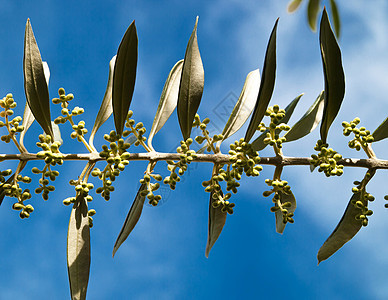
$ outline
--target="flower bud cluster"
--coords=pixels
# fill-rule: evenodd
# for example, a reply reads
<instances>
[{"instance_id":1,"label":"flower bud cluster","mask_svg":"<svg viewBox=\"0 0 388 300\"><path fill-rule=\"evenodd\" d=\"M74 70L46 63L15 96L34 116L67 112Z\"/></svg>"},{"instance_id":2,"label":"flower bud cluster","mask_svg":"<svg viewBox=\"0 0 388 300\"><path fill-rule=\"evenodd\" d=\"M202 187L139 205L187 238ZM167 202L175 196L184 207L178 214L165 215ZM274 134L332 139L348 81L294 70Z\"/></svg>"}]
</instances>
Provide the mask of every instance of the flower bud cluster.
<instances>
[{"instance_id":1,"label":"flower bud cluster","mask_svg":"<svg viewBox=\"0 0 388 300\"><path fill-rule=\"evenodd\" d=\"M315 167L319 167L318 172L324 172L327 177L332 176L339 176L343 174L343 165L337 164L338 161L342 159L342 156L331 148L328 148L328 144L324 143L319 139L314 149L319 152L318 155L313 154L312 156L311 164Z\"/></svg>"},{"instance_id":2,"label":"flower bud cluster","mask_svg":"<svg viewBox=\"0 0 388 300\"><path fill-rule=\"evenodd\" d=\"M93 209L91 209L88 211L88 215L89 227L92 228L93 226L93 218L92 218L96 213L97 212Z\"/></svg>"},{"instance_id":3,"label":"flower bud cluster","mask_svg":"<svg viewBox=\"0 0 388 300\"><path fill-rule=\"evenodd\" d=\"M357 128L356 126L360 123L360 119L358 117L349 123L347 122L343 122L342 124L343 128L344 126L343 133L345 136L349 136L352 132L353 133L355 137L348 143L349 147L358 151L362 148L367 148L369 144L373 142L374 140L373 136L371 135L369 130L368 130L364 127Z\"/></svg>"},{"instance_id":4,"label":"flower bud cluster","mask_svg":"<svg viewBox=\"0 0 388 300\"><path fill-rule=\"evenodd\" d=\"M8 176L12 174L12 170L10 169L6 169L8 170L2 171L0 173L0 183L5 183L6 179L5 180L5 176Z\"/></svg>"},{"instance_id":5,"label":"flower bud cluster","mask_svg":"<svg viewBox=\"0 0 388 300\"><path fill-rule=\"evenodd\" d=\"M140 181L141 184L146 184L146 190L141 191L140 195L144 197L146 196L148 198L149 202L152 206L156 206L162 198L161 195L154 195L154 192L158 190L160 186L159 182L151 183L151 178L152 178L157 181L161 181L162 180L162 176L158 174L154 174L150 173L147 172L144 176Z\"/></svg>"},{"instance_id":6,"label":"flower bud cluster","mask_svg":"<svg viewBox=\"0 0 388 300\"><path fill-rule=\"evenodd\" d=\"M244 173L248 176L258 176L261 174L258 172L262 171L262 166L258 165L260 158L258 152L253 150L252 145L246 142L242 137L239 141L235 141L235 143L230 145L230 149L229 154L232 156L228 159L231 163L232 170L230 172L232 177L240 181L242 173Z\"/></svg>"},{"instance_id":7,"label":"flower bud cluster","mask_svg":"<svg viewBox=\"0 0 388 300\"><path fill-rule=\"evenodd\" d=\"M107 202L110 198L110 192L114 191L114 187L112 186L112 182L115 181L116 177L119 176L121 171L124 171L125 167L129 164L129 160L130 154L126 150L130 147L130 143L125 143L124 139L119 136L116 132L112 130L109 134L104 134L104 139L109 142L109 146L104 144L102 147L103 150L99 153L100 157L104 158L107 163L106 167L102 171L98 168L94 169L91 174L95 177L99 177L99 179L103 181L103 186L96 189L96 193L101 193L101 195Z\"/></svg>"},{"instance_id":8,"label":"flower bud cluster","mask_svg":"<svg viewBox=\"0 0 388 300\"><path fill-rule=\"evenodd\" d=\"M1 136L1 141L8 143L10 142L12 138L16 133L21 132L24 130L24 126L21 125L22 118L19 116L16 117L11 120L8 119L8 117L13 115L13 113L14 113L12 109L16 107L16 103L13 98L13 94L8 94L1 100L0 101L0 107L4 109L4 110L0 112L0 117L1 117L5 118L5 122L1 121L0 122L0 127L6 127L8 131L8 135L5 135Z\"/></svg>"},{"instance_id":9,"label":"flower bud cluster","mask_svg":"<svg viewBox=\"0 0 388 300\"><path fill-rule=\"evenodd\" d=\"M27 183L27 184L31 182L31 178L27 176L23 176L19 174L14 179L11 183L4 183L2 186L5 195L7 196L16 198L19 201L13 204L13 209L21 212L19 215L21 219L28 218L33 211L34 210L33 206L29 204L27 205L24 204L24 201L31 199L31 194L29 189L24 189L24 190L20 187L19 182ZM9 173L11 172L6 172Z\"/></svg>"},{"instance_id":10,"label":"flower bud cluster","mask_svg":"<svg viewBox=\"0 0 388 300\"><path fill-rule=\"evenodd\" d=\"M220 181L224 181L225 179L224 175L227 173L222 169L221 169L220 174L216 175L218 174L212 176L211 180L207 181L205 181L201 184L205 187L205 192L210 192L214 200L212 204L213 208L216 208L221 206L221 210L222 212L226 212L230 214L233 214L233 209L235 205L235 204L228 201L231 197L231 193L226 193L225 196L222 192L221 187L219 183ZM223 170L225 172L221 173Z\"/></svg>"},{"instance_id":11,"label":"flower bud cluster","mask_svg":"<svg viewBox=\"0 0 388 300\"><path fill-rule=\"evenodd\" d=\"M136 138L136 140L134 143L135 146L139 146L141 144L146 148L145 144L143 143L147 140L145 136L143 136L146 132L146 128L145 128L143 123L141 122L135 123L137 122L133 119L129 119L133 116L133 111L130 110L128 113L125 124L125 127L130 128L130 130L125 130L123 133L123 137L128 137L132 132Z\"/></svg>"},{"instance_id":12,"label":"flower bud cluster","mask_svg":"<svg viewBox=\"0 0 388 300\"><path fill-rule=\"evenodd\" d=\"M194 150L190 150L189 148L193 141L190 137L185 141L180 141L180 147L177 148L177 151L180 155L180 160L176 162L172 161L167 161L168 165L168 169L170 172L170 176L165 177L163 181L164 184L168 184L173 191L176 187L176 183L180 181L180 176L179 178L178 173L181 177L187 169L189 164L196 158L196 153Z\"/></svg>"},{"instance_id":13,"label":"flower bud cluster","mask_svg":"<svg viewBox=\"0 0 388 300\"><path fill-rule=\"evenodd\" d=\"M291 194L291 189L287 181L278 179L271 180L266 178L265 183L273 189L263 192L263 196L266 197L271 196L269 195L274 194L272 201L275 205L269 209L273 212L281 211L283 216L283 224L290 223L295 223L293 218L294 214L289 212L288 209L292 206L291 202L282 203L280 193L287 194L287 195Z\"/></svg>"},{"instance_id":14,"label":"flower bud cluster","mask_svg":"<svg viewBox=\"0 0 388 300\"><path fill-rule=\"evenodd\" d=\"M375 200L374 196L367 192L366 191L365 186L363 186L362 182L356 181L353 183L357 186L352 188L352 192L356 195L358 195L357 199L352 199L351 204L353 204L356 209L357 207L360 211L360 213L356 215L355 219L361 222L362 226L367 226L368 224L368 216L371 216L373 213L373 211L368 209L368 204L369 200L371 202ZM368 172L366 176L368 176Z\"/></svg>"},{"instance_id":15,"label":"flower bud cluster","mask_svg":"<svg viewBox=\"0 0 388 300\"><path fill-rule=\"evenodd\" d=\"M290 126L286 124L281 122L285 115L285 109L280 109L278 105L274 105L273 107L268 107L267 111L266 111L265 115L270 117L271 121L268 127L262 122L259 124L258 129L259 131L263 132L267 131L266 137L263 142L271 146L275 146L280 149L282 147L282 143L286 142L286 137L280 137L281 131L290 131Z\"/></svg>"},{"instance_id":16,"label":"flower bud cluster","mask_svg":"<svg viewBox=\"0 0 388 300\"><path fill-rule=\"evenodd\" d=\"M210 120L209 118L205 118L202 122L200 119L200 116L196 113L195 118L192 127L199 127L199 128L202 132L202 136L197 136L196 135L195 140L198 144L202 144L206 139L207 143L207 151L210 152L215 150L215 148L214 144L218 142L223 140L223 135L221 134L217 134L212 137L209 136L209 132L207 129L207 124L209 124Z\"/></svg>"}]
</instances>

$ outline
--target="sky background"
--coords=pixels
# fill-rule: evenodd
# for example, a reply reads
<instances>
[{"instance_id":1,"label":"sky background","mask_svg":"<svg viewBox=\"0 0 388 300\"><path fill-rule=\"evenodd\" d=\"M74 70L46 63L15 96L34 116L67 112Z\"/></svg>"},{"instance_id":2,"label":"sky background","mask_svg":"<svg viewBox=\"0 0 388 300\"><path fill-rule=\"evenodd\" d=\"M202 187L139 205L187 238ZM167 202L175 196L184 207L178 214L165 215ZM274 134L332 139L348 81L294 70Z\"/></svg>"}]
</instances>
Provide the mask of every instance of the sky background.
<instances>
[{"instance_id":1,"label":"sky background","mask_svg":"<svg viewBox=\"0 0 388 300\"><path fill-rule=\"evenodd\" d=\"M173 193L166 189L161 190L164 201L156 208L146 205L139 223L112 260L111 255L114 243L137 191L146 163L133 161L115 183L116 190L108 203L97 195L89 207L97 210L92 231L92 260L87 299L274 299L387 299L388 264L386 228L388 224L388 212L384 207L383 195L388 194L384 172L380 171L367 187L377 200L370 205L374 215L356 237L328 260L317 266L317 251L338 223L351 196L352 181L363 179L365 170L345 169L345 174L339 178L328 178L317 172L311 174L308 167L286 167L282 177L289 182L298 203L294 224L288 224L283 236L275 232L274 215L270 212L271 200L261 195L267 188L264 180L273 176L274 167L266 166L259 178L244 178L238 194L233 197L236 204L234 215L228 217L223 231L207 259L204 254L207 236L209 195L202 190L201 181L210 179L211 164L193 164ZM56 97L58 88L63 87L76 96L71 105L85 108L84 119L90 131L106 88L109 61L115 54L126 29L135 18L139 39L139 58L135 92L131 106L136 120L141 121L150 130L163 85L171 67L182 58L197 15L199 15L198 40L205 71L205 88L199 112L202 118L210 116L213 133L221 131L244 83L245 77L250 71L262 67L267 42L275 20L280 17L277 43L278 66L275 90L271 103L285 106L300 93L305 92L290 121L291 125L300 118L323 88L323 76L317 35L308 29L306 21L306 2L293 16L286 13L287 1L216 0L204 1L0 1L0 97L12 92L18 104L17 114L22 115L25 102L22 67L24 30L26 21L29 17L44 61L48 62L51 73L49 89L51 98ZM75 194L67 181L77 178L84 166L84 162L66 162L59 170L61 176L55 182L56 189L46 203L38 194L30 201L36 209L29 219L23 221L11 207L14 201L6 197L0 209L0 299L69 299L66 259L66 236L70 208L63 205L62 200ZM348 139L342 136L341 121L360 117L363 125L372 131L387 117L388 18L388 3L384 1L339 1L338 5L343 23L340 44L342 50L347 89L342 108L329 133L330 145L346 157L366 157L347 147ZM175 112L166 125L154 138L154 146L159 151L174 151L182 137ZM318 130L302 140L284 145L284 153L288 156L310 156L319 134ZM60 148L64 153L87 152L83 145L69 138L70 126L66 123L61 129L65 144ZM27 135L26 145L32 153L39 150L35 145L40 128L35 122ZM374 146L377 157L385 157L387 141L381 141ZM100 130L100 136L114 128L111 117ZM16 147L2 144L0 153L15 153ZM165 166L161 163L157 169L163 176L168 175ZM60 109L51 105L52 118L59 115ZM1 169L16 167L15 163L3 162ZM244 129L231 138L230 143L244 135ZM102 138L96 138L95 144L101 150ZM35 162L27 164L28 169L42 164ZM272 156L271 151L265 150L260 156ZM37 185L38 177L33 175L33 183Z\"/></svg>"}]
</instances>

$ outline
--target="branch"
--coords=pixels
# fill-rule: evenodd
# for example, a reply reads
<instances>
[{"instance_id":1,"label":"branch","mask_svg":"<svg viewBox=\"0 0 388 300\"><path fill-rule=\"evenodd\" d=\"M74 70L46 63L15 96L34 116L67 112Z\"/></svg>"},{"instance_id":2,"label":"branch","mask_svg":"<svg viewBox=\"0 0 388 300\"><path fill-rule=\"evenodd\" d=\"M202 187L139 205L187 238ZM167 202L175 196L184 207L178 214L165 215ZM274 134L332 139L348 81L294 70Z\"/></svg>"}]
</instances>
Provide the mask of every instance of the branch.
<instances>
[{"instance_id":1,"label":"branch","mask_svg":"<svg viewBox=\"0 0 388 300\"><path fill-rule=\"evenodd\" d=\"M338 161L337 163L345 166L346 167L360 167L370 169L388 169L388 160L382 160L374 158L367 159L345 158ZM261 157L260 165L286 166L305 165L309 165L312 159L308 157L295 157L278 156L274 157ZM148 153L131 153L128 161L135 161L145 160L153 162L172 160L180 160L180 153L166 153L153 151ZM231 156L226 154L222 154L197 154L195 159L191 162L206 162L226 164L230 163L229 159ZM104 161L105 159L100 157L99 154L94 152L95 153L67 154L63 154L63 160L85 160L93 162ZM22 161L39 160L44 160L36 156L38 155L31 153L22 153L20 154L0 154L0 161L9 160L18 160Z\"/></svg>"}]
</instances>

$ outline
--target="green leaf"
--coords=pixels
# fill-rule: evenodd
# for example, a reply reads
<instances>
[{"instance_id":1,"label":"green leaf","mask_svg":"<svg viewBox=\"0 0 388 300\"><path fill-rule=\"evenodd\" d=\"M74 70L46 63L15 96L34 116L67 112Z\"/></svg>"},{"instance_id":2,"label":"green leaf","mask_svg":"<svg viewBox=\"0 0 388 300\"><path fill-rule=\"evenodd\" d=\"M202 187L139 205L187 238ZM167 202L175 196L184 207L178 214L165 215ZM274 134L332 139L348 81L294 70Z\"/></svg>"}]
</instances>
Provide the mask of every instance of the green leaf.
<instances>
[{"instance_id":1,"label":"green leaf","mask_svg":"<svg viewBox=\"0 0 388 300\"><path fill-rule=\"evenodd\" d=\"M302 0L293 0L289 2L287 9L288 12L291 13L295 12L299 7L302 2Z\"/></svg>"},{"instance_id":2,"label":"green leaf","mask_svg":"<svg viewBox=\"0 0 388 300\"><path fill-rule=\"evenodd\" d=\"M134 20L128 28L118 48L113 77L112 100L114 120L117 134L122 135L125 122L133 95L135 85L138 50L138 40L135 22Z\"/></svg>"},{"instance_id":3,"label":"green leaf","mask_svg":"<svg viewBox=\"0 0 388 300\"><path fill-rule=\"evenodd\" d=\"M379 126L373 133L372 135L374 139L374 142L376 142L384 139L388 137L388 116Z\"/></svg>"},{"instance_id":4,"label":"green leaf","mask_svg":"<svg viewBox=\"0 0 388 300\"><path fill-rule=\"evenodd\" d=\"M357 193L352 196L348 204L344 214L341 219L339 223L331 234L319 250L317 257L318 261L318 265L322 261L327 259L342 247L346 243L352 239L362 227L361 221L354 218L362 211L360 209L354 206L351 202L361 200L366 207L369 201L360 198L361 193ZM365 182L364 185L365 186L375 173L375 171L368 171L372 174L368 179L364 179Z\"/></svg>"},{"instance_id":5,"label":"green leaf","mask_svg":"<svg viewBox=\"0 0 388 300\"><path fill-rule=\"evenodd\" d=\"M151 149L153 149L152 144L152 140L154 136L164 125L175 109L177 105L179 89L181 78L183 64L183 60L179 60L173 67L170 72L163 88L159 103L157 110L151 130L148 139L148 144Z\"/></svg>"},{"instance_id":6,"label":"green leaf","mask_svg":"<svg viewBox=\"0 0 388 300\"><path fill-rule=\"evenodd\" d=\"M298 96L291 102L289 104L285 109L285 115L281 121L279 122L287 124L290 118L293 113L295 108L303 94L302 94ZM259 137L252 142L252 146L254 151L260 151L266 147L268 145L264 143L264 140L268 131L267 129L266 131L262 133Z\"/></svg>"},{"instance_id":7,"label":"green leaf","mask_svg":"<svg viewBox=\"0 0 388 300\"><path fill-rule=\"evenodd\" d=\"M244 85L237 102L235 105L222 133L224 140L231 136L241 128L248 118L252 112L254 108L258 95L260 87L260 72L258 68L248 74L245 81Z\"/></svg>"},{"instance_id":8,"label":"green leaf","mask_svg":"<svg viewBox=\"0 0 388 300\"><path fill-rule=\"evenodd\" d=\"M287 208L289 214L290 213L294 213L297 207L296 200L292 192L290 193L292 194L287 194L280 192L280 199L281 203L291 202L291 207ZM277 232L282 234L283 233L286 226L287 225L283 223L283 216L282 212L279 210L275 212L276 228Z\"/></svg>"},{"instance_id":9,"label":"green leaf","mask_svg":"<svg viewBox=\"0 0 388 300\"><path fill-rule=\"evenodd\" d=\"M114 246L112 257L113 257L120 246L127 238L136 225L141 215L142 211L144 205L145 197L140 195L142 191L146 190L146 184L142 184L140 187L133 203L126 218L123 226L119 234Z\"/></svg>"},{"instance_id":10,"label":"green leaf","mask_svg":"<svg viewBox=\"0 0 388 300\"><path fill-rule=\"evenodd\" d=\"M313 131L318 125L321 120L322 120L324 103L324 92L322 91L315 101L301 118L298 122L294 124L291 128L284 136L286 138L286 142L297 140L305 136Z\"/></svg>"},{"instance_id":11,"label":"green leaf","mask_svg":"<svg viewBox=\"0 0 388 300\"><path fill-rule=\"evenodd\" d=\"M24 43L24 57L23 61L24 79L24 87L27 101L32 113L37 121L46 133L52 136L52 132L48 88L44 71L44 68L39 49L33 33L29 18L26 23Z\"/></svg>"},{"instance_id":12,"label":"green leaf","mask_svg":"<svg viewBox=\"0 0 388 300\"><path fill-rule=\"evenodd\" d=\"M248 143L256 131L266 111L272 95L274 89L276 73L276 31L279 19L277 19L271 34L268 44L265 57L263 70L262 79L255 107L245 136L245 141Z\"/></svg>"},{"instance_id":13,"label":"green leaf","mask_svg":"<svg viewBox=\"0 0 388 300\"><path fill-rule=\"evenodd\" d=\"M86 299L87 288L88 284L90 267L90 232L88 214L88 208L86 200L82 196L78 196L76 201L73 206L69 223L67 243L67 254L68 272L70 285L71 297L73 299Z\"/></svg>"},{"instance_id":14,"label":"green leaf","mask_svg":"<svg viewBox=\"0 0 388 300\"><path fill-rule=\"evenodd\" d=\"M182 69L181 81L180 81L178 101L177 105L178 119L184 140L189 139L194 118L200 103L204 86L204 71L197 40L197 31L198 17L197 17L194 28L187 46Z\"/></svg>"},{"instance_id":15,"label":"green leaf","mask_svg":"<svg viewBox=\"0 0 388 300\"><path fill-rule=\"evenodd\" d=\"M32 124L35 119L27 102L26 102L23 116L23 120L22 125L24 129L20 134L19 144L25 149L24 142L24 138L27 131ZM49 84L50 72L47 62L43 62L43 68L46 81L47 85Z\"/></svg>"},{"instance_id":16,"label":"green leaf","mask_svg":"<svg viewBox=\"0 0 388 300\"><path fill-rule=\"evenodd\" d=\"M324 8L320 28L320 40L321 52L325 81L324 108L323 117L320 130L321 140L326 143L328 132L331 125L337 115L343 100L345 92L345 81L343 67L342 68L341 52L334 35L331 29L326 10Z\"/></svg>"},{"instance_id":17,"label":"green leaf","mask_svg":"<svg viewBox=\"0 0 388 300\"><path fill-rule=\"evenodd\" d=\"M340 36L340 31L341 27L340 18L337 5L336 4L335 0L330 0L331 12L334 26L336 35L338 39Z\"/></svg>"},{"instance_id":18,"label":"green leaf","mask_svg":"<svg viewBox=\"0 0 388 300\"><path fill-rule=\"evenodd\" d=\"M310 0L308 4L307 10L308 22L311 29L311 30L315 32L316 31L318 15L321 0Z\"/></svg>"},{"instance_id":19,"label":"green leaf","mask_svg":"<svg viewBox=\"0 0 388 300\"><path fill-rule=\"evenodd\" d=\"M113 111L112 102L112 95L113 77L116 59L115 55L111 60L109 64L109 71L107 87L104 96L102 103L99 110L89 139L89 144L93 147L91 148L95 149L93 143L95 135L100 127L104 124L107 119L109 118Z\"/></svg>"},{"instance_id":20,"label":"green leaf","mask_svg":"<svg viewBox=\"0 0 388 300\"><path fill-rule=\"evenodd\" d=\"M213 194L212 192L210 196L209 207L209 211L208 232L208 236L206 248L205 252L205 256L208 257L211 249L217 240L221 233L226 221L227 213L228 212L222 212L221 210L221 206L214 208L212 204L216 200L212 198Z\"/></svg>"}]
</instances>

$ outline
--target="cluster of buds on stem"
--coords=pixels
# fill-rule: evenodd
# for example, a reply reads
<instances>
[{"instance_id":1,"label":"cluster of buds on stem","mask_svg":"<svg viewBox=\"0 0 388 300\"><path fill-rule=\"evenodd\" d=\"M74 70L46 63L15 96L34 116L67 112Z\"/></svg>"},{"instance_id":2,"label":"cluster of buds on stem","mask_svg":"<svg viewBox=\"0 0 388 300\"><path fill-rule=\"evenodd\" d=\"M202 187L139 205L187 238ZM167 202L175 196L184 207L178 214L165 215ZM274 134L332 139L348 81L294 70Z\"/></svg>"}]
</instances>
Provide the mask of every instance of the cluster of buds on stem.
<instances>
[{"instance_id":1,"label":"cluster of buds on stem","mask_svg":"<svg viewBox=\"0 0 388 300\"><path fill-rule=\"evenodd\" d=\"M343 174L343 165L337 164L338 161L342 159L342 156L331 148L328 148L329 145L326 143L324 143L319 139L314 149L319 152L318 155L313 154L311 162L312 166L319 167L318 172L324 172L327 177L332 176L339 176Z\"/></svg>"},{"instance_id":2,"label":"cluster of buds on stem","mask_svg":"<svg viewBox=\"0 0 388 300\"><path fill-rule=\"evenodd\" d=\"M357 128L356 126L360 123L360 119L359 118L355 118L354 120L349 123L344 121L342 124L343 128L344 126L343 133L345 136L349 136L352 132L353 133L355 137L348 143L349 147L358 151L361 149L367 149L368 145L374 141L374 139L369 130L368 130L364 127Z\"/></svg>"},{"instance_id":3,"label":"cluster of buds on stem","mask_svg":"<svg viewBox=\"0 0 388 300\"><path fill-rule=\"evenodd\" d=\"M353 192L355 196L351 201L352 205L360 210L360 213L356 215L355 219L361 222L362 226L367 226L368 224L368 216L372 216L373 212L372 210L368 209L368 204L369 200L371 202L375 200L374 196L367 192L365 186L362 182L356 181L353 183L357 186L352 188L352 192ZM368 180L369 173L367 173L364 180Z\"/></svg>"},{"instance_id":4,"label":"cluster of buds on stem","mask_svg":"<svg viewBox=\"0 0 388 300\"><path fill-rule=\"evenodd\" d=\"M160 186L161 185L157 182L153 183L151 182L151 178L152 178L157 181L161 181L162 180L162 176L158 174L154 174L150 172L146 172L145 176L140 181L141 184L145 184L146 185L146 189L140 192L140 195L144 197L146 196L149 200L149 204L153 206L157 206L159 202L162 198L161 195L154 195L154 192L158 190Z\"/></svg>"},{"instance_id":5,"label":"cluster of buds on stem","mask_svg":"<svg viewBox=\"0 0 388 300\"><path fill-rule=\"evenodd\" d=\"M6 127L8 131L8 135L5 135L1 136L1 140L7 143L9 143L14 137L16 133L21 132L24 130L24 126L20 125L21 120L23 119L19 116L18 116L9 121L9 116L12 116L14 113L13 109L17 106L12 94L8 94L1 100L0 101L0 107L4 109L4 110L0 112L0 117L4 117L5 121L6 122L0 121L0 127Z\"/></svg>"}]
</instances>

